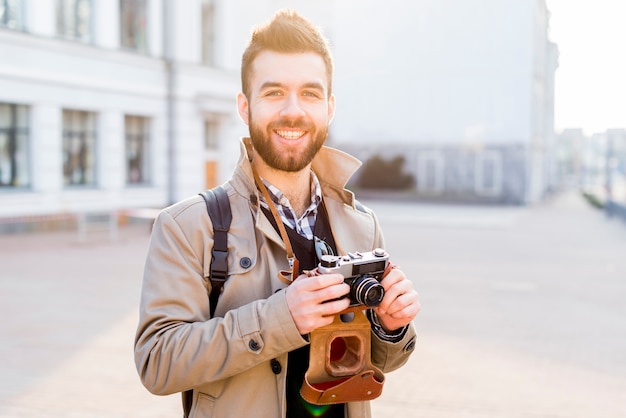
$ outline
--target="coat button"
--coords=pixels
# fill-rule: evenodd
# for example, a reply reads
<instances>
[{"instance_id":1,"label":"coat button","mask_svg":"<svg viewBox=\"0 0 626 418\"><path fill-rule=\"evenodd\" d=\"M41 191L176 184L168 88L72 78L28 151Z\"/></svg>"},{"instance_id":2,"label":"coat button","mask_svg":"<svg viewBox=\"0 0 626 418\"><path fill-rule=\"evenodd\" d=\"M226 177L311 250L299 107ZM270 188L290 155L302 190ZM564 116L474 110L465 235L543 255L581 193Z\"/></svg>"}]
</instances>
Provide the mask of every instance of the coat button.
<instances>
[{"instance_id":1,"label":"coat button","mask_svg":"<svg viewBox=\"0 0 626 418\"><path fill-rule=\"evenodd\" d=\"M257 341L253 339L251 339L248 344L250 349L253 351L257 351L261 348Z\"/></svg>"},{"instance_id":2,"label":"coat button","mask_svg":"<svg viewBox=\"0 0 626 418\"><path fill-rule=\"evenodd\" d=\"M278 360L274 359L272 359L270 363L271 365L272 372L277 375L281 373L282 369L282 367Z\"/></svg>"},{"instance_id":3,"label":"coat button","mask_svg":"<svg viewBox=\"0 0 626 418\"><path fill-rule=\"evenodd\" d=\"M252 264L252 262L250 258L248 257L242 257L240 260L240 266L245 269L249 268Z\"/></svg>"}]
</instances>

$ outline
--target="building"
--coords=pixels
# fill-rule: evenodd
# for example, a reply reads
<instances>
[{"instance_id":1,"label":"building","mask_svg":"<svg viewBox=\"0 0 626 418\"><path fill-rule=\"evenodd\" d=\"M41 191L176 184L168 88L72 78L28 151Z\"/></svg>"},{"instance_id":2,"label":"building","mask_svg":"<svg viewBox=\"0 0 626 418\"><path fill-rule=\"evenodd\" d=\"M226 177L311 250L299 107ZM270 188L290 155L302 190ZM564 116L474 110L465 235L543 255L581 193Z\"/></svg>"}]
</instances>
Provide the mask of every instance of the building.
<instances>
[{"instance_id":1,"label":"building","mask_svg":"<svg viewBox=\"0 0 626 418\"><path fill-rule=\"evenodd\" d=\"M389 158L402 154L408 163L407 168L415 177L419 196L433 199L524 204L538 201L554 184L554 80L558 54L556 45L548 39L549 13L543 0L450 0L422 1L400 0L390 3L345 0L336 3L335 21L342 23L351 30L332 30L337 65L335 85L338 98L338 111L331 133L336 144L364 159L375 153Z\"/></svg>"},{"instance_id":2,"label":"building","mask_svg":"<svg viewBox=\"0 0 626 418\"><path fill-rule=\"evenodd\" d=\"M238 158L238 138L248 131L236 113L235 96L239 89L240 57L252 25L270 17L277 8L294 7L325 28L334 50L336 61L335 91L338 98L338 113L331 127L331 144L350 150L365 160L371 153L402 152L407 155L421 194L437 197L483 198L500 202L526 203L539 199L550 183L551 112L556 49L547 39L548 13L542 0L479 0L399 1L389 4L381 1L287 0L3 0L0 7L0 218L115 211L133 208L160 208L226 180Z\"/></svg>"}]
</instances>

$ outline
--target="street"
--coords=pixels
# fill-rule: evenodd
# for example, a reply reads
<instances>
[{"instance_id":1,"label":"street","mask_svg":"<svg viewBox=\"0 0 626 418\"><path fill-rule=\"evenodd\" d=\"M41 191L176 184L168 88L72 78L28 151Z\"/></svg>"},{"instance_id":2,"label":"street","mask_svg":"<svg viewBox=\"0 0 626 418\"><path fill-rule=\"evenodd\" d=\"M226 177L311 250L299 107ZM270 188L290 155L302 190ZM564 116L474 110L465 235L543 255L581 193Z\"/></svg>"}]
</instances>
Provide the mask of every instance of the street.
<instances>
[{"instance_id":1,"label":"street","mask_svg":"<svg viewBox=\"0 0 626 418\"><path fill-rule=\"evenodd\" d=\"M538 417L626 418L626 271L626 224L591 207L577 194L570 192L529 207L437 205L371 200L362 202L375 210L382 225L391 259L404 270L420 293L422 311L415 322L419 336L416 351L406 366L388 375L382 397L373 402L374 418ZM0 417L55 417L181 417L180 396L157 397L146 392L139 380L133 362L133 344L143 264L149 234L147 225L120 227L117 241L111 242L106 231L91 231L81 243L75 231L0 236L0 376Z\"/></svg>"}]
</instances>

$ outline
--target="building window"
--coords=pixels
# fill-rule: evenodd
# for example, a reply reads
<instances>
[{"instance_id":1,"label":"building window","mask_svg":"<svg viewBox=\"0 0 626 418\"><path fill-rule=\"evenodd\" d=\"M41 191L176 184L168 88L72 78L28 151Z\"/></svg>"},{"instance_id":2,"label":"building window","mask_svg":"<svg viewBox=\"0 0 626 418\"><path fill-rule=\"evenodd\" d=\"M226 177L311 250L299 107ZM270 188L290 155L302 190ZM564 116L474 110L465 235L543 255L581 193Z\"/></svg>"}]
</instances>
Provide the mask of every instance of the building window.
<instances>
[{"instance_id":1,"label":"building window","mask_svg":"<svg viewBox=\"0 0 626 418\"><path fill-rule=\"evenodd\" d=\"M204 127L204 137L205 151L217 151L219 146L218 139L218 123L213 120L209 119L205 120Z\"/></svg>"},{"instance_id":2,"label":"building window","mask_svg":"<svg viewBox=\"0 0 626 418\"><path fill-rule=\"evenodd\" d=\"M479 153L476 158L475 179L475 191L477 195L484 196L499 196L502 192L502 170L503 172L501 154L497 151L491 151L487 150Z\"/></svg>"},{"instance_id":3,"label":"building window","mask_svg":"<svg viewBox=\"0 0 626 418\"><path fill-rule=\"evenodd\" d=\"M96 137L95 122L95 113L72 110L63 110L63 157L64 185L68 186L81 185L95 185L95 165L96 161L95 152L95 141Z\"/></svg>"},{"instance_id":4,"label":"building window","mask_svg":"<svg viewBox=\"0 0 626 418\"><path fill-rule=\"evenodd\" d=\"M203 0L202 5L202 62L207 65L214 66L215 62L214 53L215 55L215 24L216 24L214 0Z\"/></svg>"},{"instance_id":5,"label":"building window","mask_svg":"<svg viewBox=\"0 0 626 418\"><path fill-rule=\"evenodd\" d=\"M121 45L126 48L132 49L141 52L147 52L147 26L146 22L147 10L146 0L120 0L120 15Z\"/></svg>"},{"instance_id":6,"label":"building window","mask_svg":"<svg viewBox=\"0 0 626 418\"><path fill-rule=\"evenodd\" d=\"M28 125L29 113L28 107L19 105L12 104L0 103L0 188L9 188L26 187L30 186L29 141Z\"/></svg>"},{"instance_id":7,"label":"building window","mask_svg":"<svg viewBox=\"0 0 626 418\"><path fill-rule=\"evenodd\" d=\"M418 189L421 192L432 194L441 194L444 190L444 180L445 158L442 152L437 150L433 150L429 151L419 152L417 164L418 173L417 177Z\"/></svg>"},{"instance_id":8,"label":"building window","mask_svg":"<svg viewBox=\"0 0 626 418\"><path fill-rule=\"evenodd\" d=\"M125 123L126 163L126 180L127 184L148 184L150 179L149 176L149 168L150 122L148 118L136 116L125 116Z\"/></svg>"},{"instance_id":9,"label":"building window","mask_svg":"<svg viewBox=\"0 0 626 418\"><path fill-rule=\"evenodd\" d=\"M57 0L57 34L67 39L78 40L84 42L91 42L91 12L92 14L91 0Z\"/></svg>"},{"instance_id":10,"label":"building window","mask_svg":"<svg viewBox=\"0 0 626 418\"><path fill-rule=\"evenodd\" d=\"M22 30L24 27L23 0L0 0L0 26L12 29Z\"/></svg>"}]
</instances>

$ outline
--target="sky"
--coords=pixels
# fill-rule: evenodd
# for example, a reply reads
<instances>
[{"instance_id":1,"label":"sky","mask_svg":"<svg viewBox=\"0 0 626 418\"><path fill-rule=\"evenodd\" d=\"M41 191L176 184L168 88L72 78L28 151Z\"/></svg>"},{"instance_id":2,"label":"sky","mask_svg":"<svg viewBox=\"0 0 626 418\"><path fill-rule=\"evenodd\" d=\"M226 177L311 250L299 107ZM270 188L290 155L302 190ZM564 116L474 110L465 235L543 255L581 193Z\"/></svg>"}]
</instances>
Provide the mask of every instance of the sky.
<instances>
[{"instance_id":1,"label":"sky","mask_svg":"<svg viewBox=\"0 0 626 418\"><path fill-rule=\"evenodd\" d=\"M583 128L586 134L601 132L613 128L626 128L626 0L546 0L546 4L551 13L549 38L559 46L559 67L556 72L555 107L555 128L558 133L565 128Z\"/></svg>"}]
</instances>

